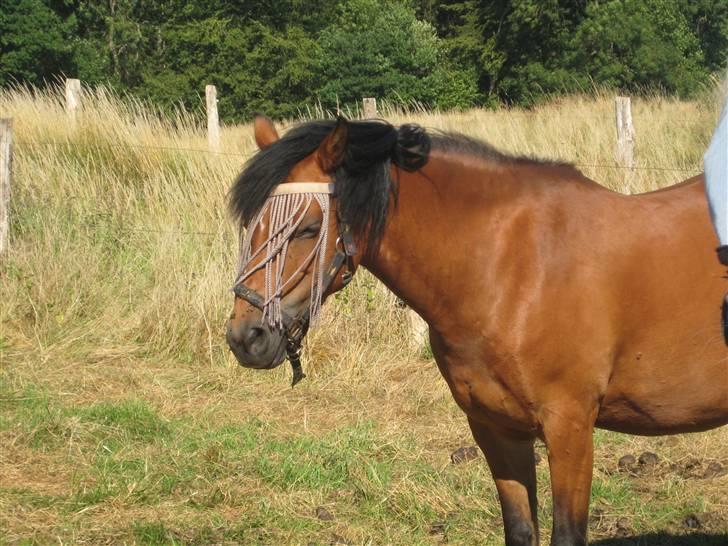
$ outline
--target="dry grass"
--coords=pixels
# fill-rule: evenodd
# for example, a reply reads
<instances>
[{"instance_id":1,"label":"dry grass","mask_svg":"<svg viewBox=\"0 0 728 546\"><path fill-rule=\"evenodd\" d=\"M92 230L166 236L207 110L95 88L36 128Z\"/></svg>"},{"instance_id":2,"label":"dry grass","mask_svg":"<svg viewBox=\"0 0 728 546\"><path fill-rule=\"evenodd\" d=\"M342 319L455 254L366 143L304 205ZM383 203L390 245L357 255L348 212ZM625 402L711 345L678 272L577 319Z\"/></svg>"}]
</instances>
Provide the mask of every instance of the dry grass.
<instances>
[{"instance_id":1,"label":"dry grass","mask_svg":"<svg viewBox=\"0 0 728 546\"><path fill-rule=\"evenodd\" d=\"M0 117L14 116L16 145L11 248L0 269L0 543L204 543L327 544L345 540L355 544L469 543L501 544L502 526L494 490L484 463L449 464L450 451L473 441L431 359L412 350L406 340L406 315L369 275L358 275L350 288L327 305L320 327L308 336L305 364L309 378L291 391L286 368L263 374L239 369L225 348L222 332L231 301L227 290L234 271L236 234L225 213L225 192L254 145L249 126L224 127L221 154L204 153L207 141L195 115L180 112L173 120L101 90L87 93L86 108L75 126L69 123L56 94L7 89L0 93ZM682 102L660 97L634 101L639 166L675 167L686 171L620 170L613 167L614 127L611 96L563 98L533 111L475 111L447 114L387 110L388 119L465 132L509 151L578 162L589 176L619 191L643 191L671 184L697 172L717 114L709 92L704 101ZM719 544L728 532L727 477L701 478L711 461L727 465L728 430L651 440L599 432L591 530L593 538L664 532L681 534L672 544ZM661 458L657 466L630 475L616 471L618 456L652 450ZM545 464L538 465L544 534L548 536L549 495ZM700 534L684 539L684 519L697 512ZM314 513L324 506L336 519L323 522ZM432 523L444 523L444 532L429 533Z\"/></svg>"}]
</instances>

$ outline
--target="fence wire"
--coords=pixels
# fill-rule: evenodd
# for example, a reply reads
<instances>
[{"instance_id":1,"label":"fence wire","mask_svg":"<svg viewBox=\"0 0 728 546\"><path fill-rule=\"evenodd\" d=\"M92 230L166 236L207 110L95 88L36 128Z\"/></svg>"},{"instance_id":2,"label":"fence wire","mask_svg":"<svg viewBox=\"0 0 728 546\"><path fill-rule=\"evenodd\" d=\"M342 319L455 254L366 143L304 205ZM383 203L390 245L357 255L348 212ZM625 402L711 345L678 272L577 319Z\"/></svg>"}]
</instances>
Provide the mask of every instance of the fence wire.
<instances>
[{"instance_id":1,"label":"fence wire","mask_svg":"<svg viewBox=\"0 0 728 546\"><path fill-rule=\"evenodd\" d=\"M216 151L207 149L163 146L154 146L138 144L92 144L86 143L83 145L101 150L105 148L127 149L132 148L144 150L187 152L246 158L252 157L256 153L241 153ZM584 168L607 169L613 169L637 171L656 171L698 173L702 171L702 166L685 167L669 166L654 166L650 165L640 166L627 166L612 164L593 164L589 163L567 162L576 167ZM20 140L15 142L20 146L74 147L78 145L68 142L44 141L28 141Z\"/></svg>"},{"instance_id":2,"label":"fence wire","mask_svg":"<svg viewBox=\"0 0 728 546\"><path fill-rule=\"evenodd\" d=\"M100 150L105 148L126 149L130 148L147 150L164 151L173 151L188 152L247 158L255 154L251 153L246 154L242 153L217 151L206 149L165 146L154 146L138 144L116 143L98 144L84 143L84 146L94 148ZM20 146L26 146L31 147L35 146L58 147L75 147L79 144L68 142L46 141L30 141L20 140L15 142Z\"/></svg>"},{"instance_id":3,"label":"fence wire","mask_svg":"<svg viewBox=\"0 0 728 546\"><path fill-rule=\"evenodd\" d=\"M133 149L145 151L185 152L215 156L237 157L243 159L251 158L255 153L228 152L199 148L194 148L122 143L108 143L102 144L84 143L84 146L100 150L111 148L123 150ZM579 168L602 169L613 169L633 171L671 172L692 173L697 174L703 170L700 166L687 167L646 165L642 166L626 166L614 164L573 162L572 165ZM140 228L127 228L117 227L116 232L126 234L153 234L183 236L198 236L207 237L220 236L221 232L192 231L178 230L164 230ZM20 139L15 142L20 147L44 147L67 148L78 147L77 143L46 140L39 140L29 141ZM518 113L525 115L529 113Z\"/></svg>"}]
</instances>

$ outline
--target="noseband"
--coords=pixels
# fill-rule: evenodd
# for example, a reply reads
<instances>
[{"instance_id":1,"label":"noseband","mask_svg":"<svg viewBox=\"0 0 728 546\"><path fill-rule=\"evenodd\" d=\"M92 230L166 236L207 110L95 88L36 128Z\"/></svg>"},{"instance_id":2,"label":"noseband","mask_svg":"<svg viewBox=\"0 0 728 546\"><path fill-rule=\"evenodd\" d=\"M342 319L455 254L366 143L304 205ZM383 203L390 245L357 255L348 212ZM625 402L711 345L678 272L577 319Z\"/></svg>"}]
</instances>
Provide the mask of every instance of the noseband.
<instances>
[{"instance_id":1,"label":"noseband","mask_svg":"<svg viewBox=\"0 0 728 546\"><path fill-rule=\"evenodd\" d=\"M335 244L335 253L329 265L320 274L320 284L316 294L309 298L309 302L298 316L290 315L280 304L277 310L278 316L278 325L285 333L287 341L286 353L293 370L292 387L305 377L300 360L301 344L308 330L311 320L312 300L315 296L321 299L343 267L345 268L340 278L344 287L351 281L355 269L353 259L358 251L348 224L341 221L337 213L337 223L338 237ZM250 244L250 235L244 239L242 252L243 261L239 275L232 290L236 295L263 312L265 316L273 299L278 295L279 300L286 283L282 280L281 270L276 292L267 298L258 292L246 286L244 282L250 275L272 261L282 252L286 253L288 243L295 235L295 229L301 221L307 209L300 213L300 219L285 232L271 224L270 231L278 229L263 246L271 243L278 233L279 238L277 250L266 257L263 261L246 273L248 265L263 247L255 253L245 246ZM281 184L274 188L258 216L248 227L251 235L260 220L271 199L279 196L298 195L328 194L329 201L334 191L334 184L309 182ZM312 256L315 270L318 253L327 251L323 248L326 237L323 232L312 254L299 269L304 270ZM294 204L288 222L296 215L303 205ZM327 207L320 230L327 230ZM315 277L312 281L312 294L316 281ZM266 284L270 279L266 270ZM270 324L276 320L269 317ZM278 264L279 268L283 269L283 264ZM267 284L266 293L271 288Z\"/></svg>"}]
</instances>

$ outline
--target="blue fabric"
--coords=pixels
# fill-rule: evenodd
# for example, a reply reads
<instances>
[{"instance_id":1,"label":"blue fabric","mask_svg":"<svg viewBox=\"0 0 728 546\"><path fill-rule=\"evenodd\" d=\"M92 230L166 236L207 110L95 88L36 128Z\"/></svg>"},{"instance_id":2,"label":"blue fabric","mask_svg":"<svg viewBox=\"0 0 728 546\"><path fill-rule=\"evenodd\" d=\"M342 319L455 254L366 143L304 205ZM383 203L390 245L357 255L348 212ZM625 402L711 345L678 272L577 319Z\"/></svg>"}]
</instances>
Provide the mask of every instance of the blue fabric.
<instances>
[{"instance_id":1,"label":"blue fabric","mask_svg":"<svg viewBox=\"0 0 728 546\"><path fill-rule=\"evenodd\" d=\"M710 145L704 157L706 186L710 212L712 220L720 241L721 245L728 245L728 102L724 108L716 130L714 134Z\"/></svg>"}]
</instances>

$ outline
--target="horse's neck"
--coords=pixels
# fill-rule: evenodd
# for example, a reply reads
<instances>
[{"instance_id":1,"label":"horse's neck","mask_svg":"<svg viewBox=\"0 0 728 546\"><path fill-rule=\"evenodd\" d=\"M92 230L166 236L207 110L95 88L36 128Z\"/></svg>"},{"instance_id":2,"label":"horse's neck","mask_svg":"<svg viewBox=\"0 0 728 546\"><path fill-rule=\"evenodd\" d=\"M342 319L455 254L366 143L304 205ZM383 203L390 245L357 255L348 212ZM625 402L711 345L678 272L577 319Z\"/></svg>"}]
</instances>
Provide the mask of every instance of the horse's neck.
<instances>
[{"instance_id":1,"label":"horse's neck","mask_svg":"<svg viewBox=\"0 0 728 546\"><path fill-rule=\"evenodd\" d=\"M504 209L513 198L514 188L498 182L497 166L489 167L481 162L464 157L445 158L434 155L422 171L414 173L399 172L399 200L390 209L387 225L376 254L361 263L432 325L442 313L443 306L463 306L461 284L474 268L480 267L484 255L491 254L497 238L488 233L486 218L497 209ZM511 179L510 184L518 184Z\"/></svg>"},{"instance_id":2,"label":"horse's neck","mask_svg":"<svg viewBox=\"0 0 728 546\"><path fill-rule=\"evenodd\" d=\"M514 167L466 157L435 155L421 172L401 173L398 204L390 210L388 222L377 253L361 263L421 315L433 327L440 321L454 319L453 310L457 309L457 320L482 320L483 303L499 297L496 288L503 288L503 276L515 277L512 267L521 272L532 265L534 257L524 244L540 235L539 212L546 200L555 201L555 191L559 194L558 199L588 201L590 195L606 191L602 188L581 178L573 171L551 166L529 165Z\"/></svg>"}]
</instances>

